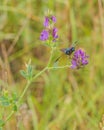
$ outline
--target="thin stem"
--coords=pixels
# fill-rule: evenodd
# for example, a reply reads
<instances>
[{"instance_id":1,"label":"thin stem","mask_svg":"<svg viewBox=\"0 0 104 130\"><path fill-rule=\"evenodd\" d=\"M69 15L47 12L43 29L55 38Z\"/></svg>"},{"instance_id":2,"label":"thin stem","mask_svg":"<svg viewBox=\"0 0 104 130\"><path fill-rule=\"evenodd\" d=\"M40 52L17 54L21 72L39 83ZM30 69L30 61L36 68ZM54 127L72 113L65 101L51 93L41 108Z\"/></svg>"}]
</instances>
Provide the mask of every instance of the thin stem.
<instances>
[{"instance_id":1,"label":"thin stem","mask_svg":"<svg viewBox=\"0 0 104 130\"><path fill-rule=\"evenodd\" d=\"M12 116L15 112L16 111L12 111L7 117L3 124L2 125L3 127L6 123Z\"/></svg>"},{"instance_id":2,"label":"thin stem","mask_svg":"<svg viewBox=\"0 0 104 130\"><path fill-rule=\"evenodd\" d=\"M49 65L50 65L53 55L54 48L52 48L51 53L51 55L47 66L41 71L35 75L32 79L33 80L28 81L26 86L21 95L18 101L19 104L21 100L25 94L31 83L44 72L47 70Z\"/></svg>"},{"instance_id":3,"label":"thin stem","mask_svg":"<svg viewBox=\"0 0 104 130\"><path fill-rule=\"evenodd\" d=\"M52 60L54 49L54 47L52 47L51 54L47 67L49 67Z\"/></svg>"},{"instance_id":4,"label":"thin stem","mask_svg":"<svg viewBox=\"0 0 104 130\"><path fill-rule=\"evenodd\" d=\"M28 81L26 86L21 95L18 101L19 104L20 102L24 96L31 83L44 72L46 71L47 67L45 67L45 68L35 75L32 79L33 80Z\"/></svg>"},{"instance_id":5,"label":"thin stem","mask_svg":"<svg viewBox=\"0 0 104 130\"><path fill-rule=\"evenodd\" d=\"M8 116L6 120L5 119L5 123L9 120L14 113L14 111L12 111Z\"/></svg>"},{"instance_id":6,"label":"thin stem","mask_svg":"<svg viewBox=\"0 0 104 130\"><path fill-rule=\"evenodd\" d=\"M49 67L52 60L54 49L55 48L52 48L51 53L51 55L48 63L46 67L38 73L31 79L33 80L29 80L26 85L23 91L20 96L19 101L18 99L17 105L19 106L21 101L25 94L31 83L38 77L47 70L56 69L69 68L70 66L69 65L56 67ZM4 123L2 124L5 125L6 123L12 116L15 112L16 111L12 111L7 117Z\"/></svg>"},{"instance_id":7,"label":"thin stem","mask_svg":"<svg viewBox=\"0 0 104 130\"><path fill-rule=\"evenodd\" d=\"M32 80L28 81L25 88L20 96L20 97L17 103L19 107L20 100L21 101L25 94L30 85L33 81L35 79L38 77L49 68L46 67L45 68L34 76ZM3 127L6 123L12 116L15 112L16 111L12 111L7 117L3 124Z\"/></svg>"},{"instance_id":8,"label":"thin stem","mask_svg":"<svg viewBox=\"0 0 104 130\"><path fill-rule=\"evenodd\" d=\"M44 72L49 68L47 67L46 66L43 70L38 73L33 77L31 82L32 82Z\"/></svg>"},{"instance_id":9,"label":"thin stem","mask_svg":"<svg viewBox=\"0 0 104 130\"><path fill-rule=\"evenodd\" d=\"M61 69L66 68L70 68L70 66L68 65L63 66L53 67L48 67L48 70L55 69Z\"/></svg>"},{"instance_id":10,"label":"thin stem","mask_svg":"<svg viewBox=\"0 0 104 130\"><path fill-rule=\"evenodd\" d=\"M19 104L21 100L25 94L27 90L31 83L31 81L28 81L21 95L20 96L19 100L18 101Z\"/></svg>"}]
</instances>

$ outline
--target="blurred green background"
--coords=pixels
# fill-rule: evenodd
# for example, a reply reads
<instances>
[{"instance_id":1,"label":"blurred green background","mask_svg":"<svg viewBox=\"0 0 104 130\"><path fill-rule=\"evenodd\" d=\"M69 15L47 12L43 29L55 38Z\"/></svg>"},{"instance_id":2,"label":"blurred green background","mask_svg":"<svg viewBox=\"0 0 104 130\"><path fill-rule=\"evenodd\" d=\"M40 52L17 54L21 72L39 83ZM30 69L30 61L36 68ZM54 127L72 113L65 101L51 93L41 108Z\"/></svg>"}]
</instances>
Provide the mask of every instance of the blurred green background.
<instances>
[{"instance_id":1,"label":"blurred green background","mask_svg":"<svg viewBox=\"0 0 104 130\"><path fill-rule=\"evenodd\" d=\"M20 108L19 112L16 113L5 126L4 130L70 130L99 130L99 123L104 112L104 46L104 0L38 0L0 0L0 86L1 90L5 89L9 91L9 93L16 91L19 95L23 89L26 82L19 72L21 69L25 69L25 63L31 58L34 69L36 73L46 66L49 58L50 53L50 49L44 46L42 42L39 40L40 34L43 28L43 20L45 13L48 9L52 11L55 16L57 17L57 21L56 25L59 31L58 32L60 41L63 43L62 46L66 47L70 46L73 41L78 40L78 48L83 47L89 55L89 65L82 69L78 70L65 69L59 70L53 70L45 73L34 82L28 90L24 98L23 104ZM4 119L10 110L7 106L5 109L0 106L0 112L4 112ZM55 55L57 58L57 53Z\"/></svg>"}]
</instances>

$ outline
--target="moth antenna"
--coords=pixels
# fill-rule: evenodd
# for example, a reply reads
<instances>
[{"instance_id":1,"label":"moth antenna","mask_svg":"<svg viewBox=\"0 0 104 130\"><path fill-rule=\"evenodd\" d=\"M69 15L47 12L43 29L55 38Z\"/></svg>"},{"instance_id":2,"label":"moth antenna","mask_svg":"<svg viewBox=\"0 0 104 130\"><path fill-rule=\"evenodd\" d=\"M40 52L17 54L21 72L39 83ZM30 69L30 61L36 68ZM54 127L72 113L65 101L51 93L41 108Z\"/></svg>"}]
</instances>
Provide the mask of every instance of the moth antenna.
<instances>
[{"instance_id":1,"label":"moth antenna","mask_svg":"<svg viewBox=\"0 0 104 130\"><path fill-rule=\"evenodd\" d=\"M54 61L56 62L62 57L60 56Z\"/></svg>"},{"instance_id":2,"label":"moth antenna","mask_svg":"<svg viewBox=\"0 0 104 130\"><path fill-rule=\"evenodd\" d=\"M54 61L56 62L63 56L61 55Z\"/></svg>"}]
</instances>

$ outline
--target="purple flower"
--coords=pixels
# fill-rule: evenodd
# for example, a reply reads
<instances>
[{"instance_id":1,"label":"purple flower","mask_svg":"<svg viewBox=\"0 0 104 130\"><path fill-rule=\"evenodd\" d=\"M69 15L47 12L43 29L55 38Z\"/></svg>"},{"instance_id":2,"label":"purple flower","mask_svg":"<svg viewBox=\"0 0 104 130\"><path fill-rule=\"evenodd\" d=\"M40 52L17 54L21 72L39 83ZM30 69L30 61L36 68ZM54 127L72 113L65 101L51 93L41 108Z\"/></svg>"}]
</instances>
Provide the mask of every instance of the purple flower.
<instances>
[{"instance_id":1,"label":"purple flower","mask_svg":"<svg viewBox=\"0 0 104 130\"><path fill-rule=\"evenodd\" d=\"M55 16L51 16L52 21L55 23L56 21L56 17Z\"/></svg>"},{"instance_id":2,"label":"purple flower","mask_svg":"<svg viewBox=\"0 0 104 130\"><path fill-rule=\"evenodd\" d=\"M58 33L57 35L58 29L57 28L53 28L52 33L52 37L53 35L54 40L58 38Z\"/></svg>"},{"instance_id":3,"label":"purple flower","mask_svg":"<svg viewBox=\"0 0 104 130\"><path fill-rule=\"evenodd\" d=\"M40 38L40 40L44 41L48 39L49 35L49 32L47 30L43 30L41 33Z\"/></svg>"},{"instance_id":4,"label":"purple flower","mask_svg":"<svg viewBox=\"0 0 104 130\"><path fill-rule=\"evenodd\" d=\"M72 62L71 68L73 68L73 69L82 67L88 64L88 59L89 55L88 57L85 52L81 49L77 50L76 50L73 56L72 60L71 64Z\"/></svg>"},{"instance_id":5,"label":"purple flower","mask_svg":"<svg viewBox=\"0 0 104 130\"><path fill-rule=\"evenodd\" d=\"M45 17L44 24L45 27L48 27L49 25L49 18L47 17Z\"/></svg>"}]
</instances>

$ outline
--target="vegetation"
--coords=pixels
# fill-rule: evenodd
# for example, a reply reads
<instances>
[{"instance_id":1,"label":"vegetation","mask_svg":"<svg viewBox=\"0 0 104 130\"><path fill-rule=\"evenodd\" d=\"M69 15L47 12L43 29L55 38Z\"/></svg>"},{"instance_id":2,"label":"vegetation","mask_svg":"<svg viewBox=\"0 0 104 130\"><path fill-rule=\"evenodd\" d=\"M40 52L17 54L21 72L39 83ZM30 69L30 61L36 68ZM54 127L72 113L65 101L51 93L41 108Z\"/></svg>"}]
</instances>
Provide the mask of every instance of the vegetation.
<instances>
[{"instance_id":1,"label":"vegetation","mask_svg":"<svg viewBox=\"0 0 104 130\"><path fill-rule=\"evenodd\" d=\"M48 1L42 0L0 0L0 90L0 126L3 126L3 130L60 130L103 130L104 124L102 117L104 113L104 67L103 63L104 57L104 0L81 1L83 0L52 0ZM63 48L70 47L74 41L79 40L76 48L84 48L89 56L89 63L86 67L79 69L72 69L67 66L59 69L51 69L52 65L57 57L60 56L61 51L55 50L53 56L50 62L50 53L51 49L43 44L43 42L39 39L41 32L43 29L43 22L45 14L49 8L56 17L57 21L56 25L58 29L59 42L60 44L59 48ZM32 76L37 79L27 83L26 79L30 81ZM23 91L26 87L26 83L28 85L26 90L23 94ZM48 65L48 69L43 70ZM26 78L25 74L30 74ZM17 104L18 98L19 100L19 104ZM29 63L31 58L31 64ZM51 66L49 69L49 64Z\"/></svg>"}]
</instances>

